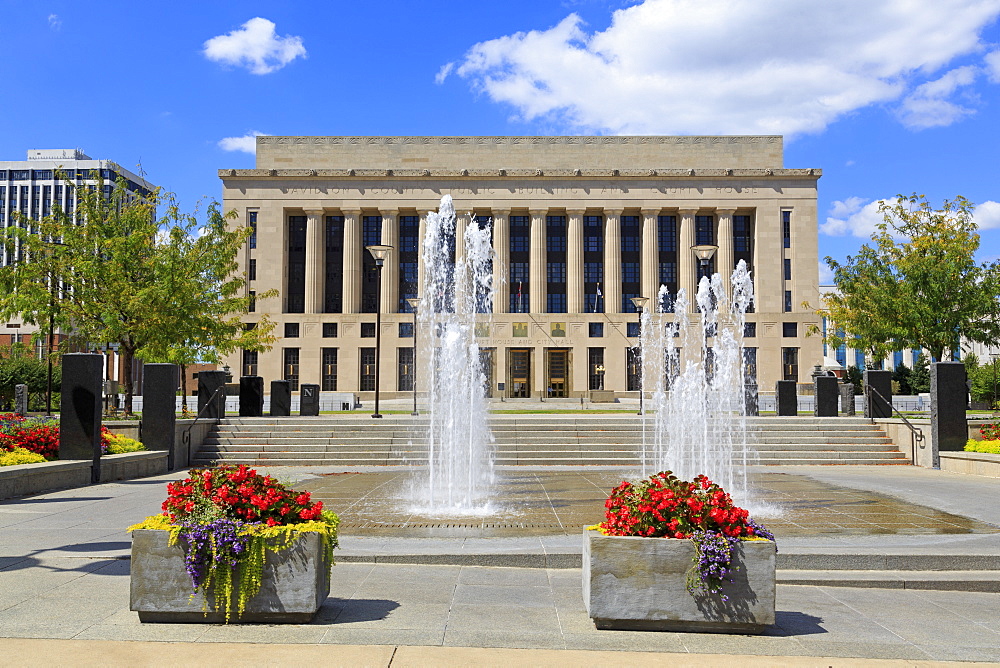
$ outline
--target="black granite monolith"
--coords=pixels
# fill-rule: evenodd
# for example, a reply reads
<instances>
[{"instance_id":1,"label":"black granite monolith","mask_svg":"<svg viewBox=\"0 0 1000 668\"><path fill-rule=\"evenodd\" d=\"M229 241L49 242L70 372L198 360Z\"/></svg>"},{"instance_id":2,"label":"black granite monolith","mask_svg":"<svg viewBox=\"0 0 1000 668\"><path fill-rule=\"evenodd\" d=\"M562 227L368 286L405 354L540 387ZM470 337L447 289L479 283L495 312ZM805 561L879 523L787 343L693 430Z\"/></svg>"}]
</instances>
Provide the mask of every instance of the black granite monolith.
<instances>
[{"instance_id":1,"label":"black granite monolith","mask_svg":"<svg viewBox=\"0 0 1000 668\"><path fill-rule=\"evenodd\" d=\"M776 382L775 390L776 404L776 414L779 416L797 416L797 404L796 381L792 380L780 380Z\"/></svg>"},{"instance_id":2,"label":"black granite monolith","mask_svg":"<svg viewBox=\"0 0 1000 668\"><path fill-rule=\"evenodd\" d=\"M939 362L931 364L931 385L930 389L932 442L935 450L934 457L934 467L938 468L940 464L937 452L946 451L963 451L969 437L966 414L967 391L965 365L961 362Z\"/></svg>"},{"instance_id":3,"label":"black granite monolith","mask_svg":"<svg viewBox=\"0 0 1000 668\"><path fill-rule=\"evenodd\" d=\"M270 416L289 416L291 413L291 396L290 381L284 380L275 380L271 382L270 411Z\"/></svg>"},{"instance_id":4,"label":"black granite monolith","mask_svg":"<svg viewBox=\"0 0 1000 668\"><path fill-rule=\"evenodd\" d=\"M24 416L27 415L28 409L28 386L25 384L17 384L14 388L14 412L18 415Z\"/></svg>"},{"instance_id":5,"label":"black granite monolith","mask_svg":"<svg viewBox=\"0 0 1000 668\"><path fill-rule=\"evenodd\" d=\"M838 414L838 403L839 399L838 380L835 376L823 375L825 376L814 376L815 401L814 412L814 417L836 417Z\"/></svg>"},{"instance_id":6,"label":"black granite monolith","mask_svg":"<svg viewBox=\"0 0 1000 668\"><path fill-rule=\"evenodd\" d=\"M148 450L166 451L168 455L168 470L175 470L175 451L177 396L179 377L177 365L165 363L151 363L143 365L142 391L143 401L140 439Z\"/></svg>"},{"instance_id":7,"label":"black granite monolith","mask_svg":"<svg viewBox=\"0 0 1000 668\"><path fill-rule=\"evenodd\" d=\"M893 372L888 370L865 370L863 380L865 389L864 418L890 418L892 413L891 409L892 395L891 377ZM869 388L875 391L869 391Z\"/></svg>"},{"instance_id":8,"label":"black granite monolith","mask_svg":"<svg viewBox=\"0 0 1000 668\"><path fill-rule=\"evenodd\" d=\"M239 415L242 417L259 417L263 415L264 393L264 379L260 376L244 376L240 378L239 403Z\"/></svg>"},{"instance_id":9,"label":"black granite monolith","mask_svg":"<svg viewBox=\"0 0 1000 668\"><path fill-rule=\"evenodd\" d=\"M755 378L748 378L745 382L744 387L745 415L750 416L759 416L759 399L758 386Z\"/></svg>"},{"instance_id":10,"label":"black granite monolith","mask_svg":"<svg viewBox=\"0 0 1000 668\"><path fill-rule=\"evenodd\" d=\"M839 388L841 413L846 416L855 416L855 388L853 383L840 383Z\"/></svg>"},{"instance_id":11,"label":"black granite monolith","mask_svg":"<svg viewBox=\"0 0 1000 668\"><path fill-rule=\"evenodd\" d=\"M225 417L225 406L226 396L225 387L227 375L225 371L203 371L198 373L198 402L199 416L210 419L221 419Z\"/></svg>"},{"instance_id":12,"label":"black granite monolith","mask_svg":"<svg viewBox=\"0 0 1000 668\"><path fill-rule=\"evenodd\" d=\"M316 384L302 384L300 387L300 415L305 416L319 416L319 410L320 386Z\"/></svg>"},{"instance_id":13,"label":"black granite monolith","mask_svg":"<svg viewBox=\"0 0 1000 668\"><path fill-rule=\"evenodd\" d=\"M62 379L61 383L59 455L60 460L87 460L92 462L92 482L100 481L102 382L104 359L102 355L86 353L70 353L62 356Z\"/></svg>"}]
</instances>

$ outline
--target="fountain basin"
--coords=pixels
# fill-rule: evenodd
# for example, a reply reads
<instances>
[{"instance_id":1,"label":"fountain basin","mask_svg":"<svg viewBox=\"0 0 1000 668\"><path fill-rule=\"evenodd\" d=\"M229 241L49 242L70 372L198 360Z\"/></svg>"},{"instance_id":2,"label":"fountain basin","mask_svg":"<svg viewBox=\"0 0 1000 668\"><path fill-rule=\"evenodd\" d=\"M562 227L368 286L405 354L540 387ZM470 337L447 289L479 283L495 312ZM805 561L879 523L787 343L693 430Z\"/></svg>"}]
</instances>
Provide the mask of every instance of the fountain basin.
<instances>
[{"instance_id":1,"label":"fountain basin","mask_svg":"<svg viewBox=\"0 0 1000 668\"><path fill-rule=\"evenodd\" d=\"M603 535L595 530L585 530L583 538L583 599L589 615L599 629L682 631L730 633L759 633L775 621L775 579L776 547L773 541L741 541L733 555L732 582L726 582L722 590L729 600L723 601L720 595L692 596L686 589L686 573L692 568L696 547L692 540Z\"/></svg>"}]
</instances>

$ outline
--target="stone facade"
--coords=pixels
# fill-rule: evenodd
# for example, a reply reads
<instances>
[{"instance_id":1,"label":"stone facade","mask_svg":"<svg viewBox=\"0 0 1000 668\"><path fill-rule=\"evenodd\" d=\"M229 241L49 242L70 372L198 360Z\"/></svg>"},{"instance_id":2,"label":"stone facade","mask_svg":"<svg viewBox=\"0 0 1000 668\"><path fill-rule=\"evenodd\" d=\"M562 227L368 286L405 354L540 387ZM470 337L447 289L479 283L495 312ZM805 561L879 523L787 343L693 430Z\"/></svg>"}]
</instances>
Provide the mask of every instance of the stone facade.
<instances>
[{"instance_id":1,"label":"stone facade","mask_svg":"<svg viewBox=\"0 0 1000 668\"><path fill-rule=\"evenodd\" d=\"M816 190L820 169L784 169L781 137L258 137L256 170L220 169L226 210L236 211L236 224L255 226L256 234L240 261L255 295L276 288L279 297L258 300L250 321L266 312L277 324L278 341L269 353L231 356L226 363L242 374L320 384L322 391L346 391L371 396L375 313L373 269L364 246L379 243L395 247L382 272L382 396L407 395L411 390L412 316L405 301L419 292L419 246L428 213L436 210L443 195L450 194L459 213L457 248L468 225L492 225L496 297L491 315L482 315L480 345L488 351L492 396L581 397L602 390L634 396L637 385L628 350L638 344L632 296L655 297L660 284L694 291L699 265L689 247L702 243L719 247L711 265L727 275L741 257L752 267L757 300L745 346L754 349L761 388L783 377L807 382L812 365L821 362L821 338L806 333L818 318L801 304L818 302ZM417 331L420 348L430 341L432 332Z\"/></svg>"}]
</instances>

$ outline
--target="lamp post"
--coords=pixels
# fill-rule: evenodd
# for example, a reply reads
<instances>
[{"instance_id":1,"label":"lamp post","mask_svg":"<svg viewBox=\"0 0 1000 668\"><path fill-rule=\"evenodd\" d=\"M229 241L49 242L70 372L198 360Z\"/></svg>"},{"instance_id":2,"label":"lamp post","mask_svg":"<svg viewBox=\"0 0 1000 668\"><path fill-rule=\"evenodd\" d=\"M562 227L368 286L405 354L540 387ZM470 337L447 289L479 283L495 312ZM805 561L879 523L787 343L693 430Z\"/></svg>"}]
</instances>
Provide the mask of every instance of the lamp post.
<instances>
[{"instance_id":1,"label":"lamp post","mask_svg":"<svg viewBox=\"0 0 1000 668\"><path fill-rule=\"evenodd\" d=\"M632 297L631 300L637 311L639 316L640 334L641 335L642 322L641 322L643 310L649 300L647 297ZM640 382L639 386L640 404L638 415L644 415L644 376L640 365Z\"/></svg>"},{"instance_id":2,"label":"lamp post","mask_svg":"<svg viewBox=\"0 0 1000 668\"><path fill-rule=\"evenodd\" d=\"M384 245L371 245L366 247L374 259L377 275L376 310L376 344L374 412L371 418L380 418L384 417L379 413L380 369L381 327L381 287L382 271L385 261L393 247Z\"/></svg>"},{"instance_id":3,"label":"lamp post","mask_svg":"<svg viewBox=\"0 0 1000 668\"><path fill-rule=\"evenodd\" d=\"M691 248L699 262L699 265L702 270L702 275L705 275L712 258L718 249L717 245L704 244L692 246Z\"/></svg>"},{"instance_id":4,"label":"lamp post","mask_svg":"<svg viewBox=\"0 0 1000 668\"><path fill-rule=\"evenodd\" d=\"M599 364L595 367L595 371L599 378L599 390L602 391L604 390L604 376L606 369L603 364Z\"/></svg>"},{"instance_id":5,"label":"lamp post","mask_svg":"<svg viewBox=\"0 0 1000 668\"><path fill-rule=\"evenodd\" d=\"M418 325L417 321L418 309L422 298L417 297L415 298L407 298L406 301L412 310L414 318L413 325L413 355L412 359L413 407L412 416L418 416L419 414L417 407L417 339Z\"/></svg>"}]
</instances>

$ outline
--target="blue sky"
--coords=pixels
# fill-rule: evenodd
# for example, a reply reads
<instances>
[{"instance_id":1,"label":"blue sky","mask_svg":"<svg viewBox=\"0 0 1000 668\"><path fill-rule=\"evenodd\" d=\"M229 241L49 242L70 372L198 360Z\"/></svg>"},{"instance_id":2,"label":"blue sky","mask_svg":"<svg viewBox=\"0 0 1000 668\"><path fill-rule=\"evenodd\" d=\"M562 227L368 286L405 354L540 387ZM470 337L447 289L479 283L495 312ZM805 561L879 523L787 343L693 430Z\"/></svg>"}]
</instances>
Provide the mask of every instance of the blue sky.
<instances>
[{"instance_id":1,"label":"blue sky","mask_svg":"<svg viewBox=\"0 0 1000 668\"><path fill-rule=\"evenodd\" d=\"M1000 258L1000 23L1000 0L841 0L831 3L804 3L799 0L508 0L500 4L443 0L380 2L250 2L94 3L0 1L0 42L5 56L3 104L0 108L0 157L20 160L28 149L82 147L91 157L112 159L133 170L140 163L151 181L177 194L184 210L221 194L216 169L252 167L253 156L243 150L253 133L294 135L727 134L784 134L786 167L822 167L819 185L820 253L840 259L859 248L876 222L875 201L902 193L924 193L935 203L961 194L978 205L983 260Z\"/></svg>"}]
</instances>

